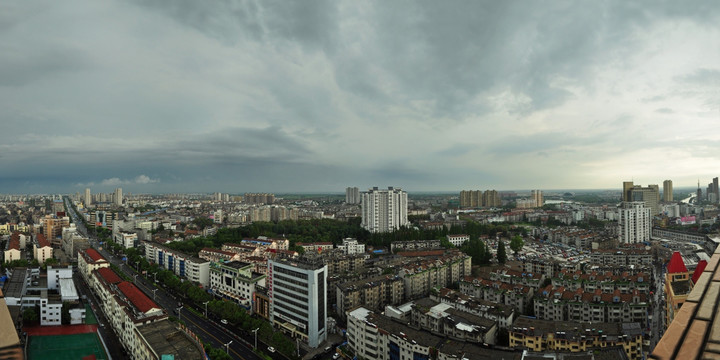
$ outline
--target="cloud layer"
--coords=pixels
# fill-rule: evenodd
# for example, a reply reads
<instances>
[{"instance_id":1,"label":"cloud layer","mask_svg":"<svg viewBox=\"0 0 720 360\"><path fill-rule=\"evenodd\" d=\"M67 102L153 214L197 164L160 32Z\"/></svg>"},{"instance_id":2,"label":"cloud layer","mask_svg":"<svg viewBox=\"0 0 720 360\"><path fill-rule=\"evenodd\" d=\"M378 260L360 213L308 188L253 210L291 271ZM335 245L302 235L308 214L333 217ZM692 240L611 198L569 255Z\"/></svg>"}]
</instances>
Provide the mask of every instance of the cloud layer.
<instances>
[{"instance_id":1,"label":"cloud layer","mask_svg":"<svg viewBox=\"0 0 720 360\"><path fill-rule=\"evenodd\" d=\"M109 1L98 3L73 0L64 2L32 1L0 3L0 104L3 129L0 134L0 192L73 192L86 185L103 192L120 185L135 192L341 191L346 186L401 186L410 190L605 188L618 188L621 181L633 178L639 183L659 183L670 177L680 187L717 175L720 132L720 10L711 2L635 2L613 1L576 4L553 1L395 2L312 1L293 3L274 1Z\"/></svg>"}]
</instances>

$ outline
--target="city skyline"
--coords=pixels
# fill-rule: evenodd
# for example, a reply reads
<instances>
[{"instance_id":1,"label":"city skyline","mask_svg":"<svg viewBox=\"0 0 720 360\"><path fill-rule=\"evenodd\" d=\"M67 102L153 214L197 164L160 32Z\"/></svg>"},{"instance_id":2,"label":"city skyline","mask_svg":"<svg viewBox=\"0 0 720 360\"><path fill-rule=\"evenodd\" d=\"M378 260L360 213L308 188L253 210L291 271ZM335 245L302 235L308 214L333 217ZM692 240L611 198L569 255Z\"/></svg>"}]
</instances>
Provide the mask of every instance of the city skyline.
<instances>
[{"instance_id":1,"label":"city skyline","mask_svg":"<svg viewBox=\"0 0 720 360\"><path fill-rule=\"evenodd\" d=\"M0 193L44 193L109 192L120 187L131 193L228 192L340 192L347 187L398 186L411 192L474 189L617 189L621 180L654 185L672 178L674 187L692 187L700 179L703 188L719 166L720 95L716 89L720 78L720 9L711 2L658 3L613 1L597 3L518 2L454 3L315 2L205 3L42 1L3 3L0 8L0 106L3 110L0 142Z\"/></svg>"}]
</instances>

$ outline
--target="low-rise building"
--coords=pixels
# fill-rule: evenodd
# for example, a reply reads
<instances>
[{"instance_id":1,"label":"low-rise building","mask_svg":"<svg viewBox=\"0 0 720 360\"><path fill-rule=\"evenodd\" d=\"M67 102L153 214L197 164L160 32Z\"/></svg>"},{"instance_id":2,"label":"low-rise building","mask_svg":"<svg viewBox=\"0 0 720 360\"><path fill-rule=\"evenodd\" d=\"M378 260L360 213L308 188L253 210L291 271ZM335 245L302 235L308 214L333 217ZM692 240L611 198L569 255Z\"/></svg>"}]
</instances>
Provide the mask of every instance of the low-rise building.
<instances>
[{"instance_id":1,"label":"low-rise building","mask_svg":"<svg viewBox=\"0 0 720 360\"><path fill-rule=\"evenodd\" d=\"M447 239L450 243L456 247L460 247L466 242L470 240L470 239L469 235L463 234L458 234L456 235L447 235Z\"/></svg>"},{"instance_id":2,"label":"low-rise building","mask_svg":"<svg viewBox=\"0 0 720 360\"><path fill-rule=\"evenodd\" d=\"M101 255L94 249L89 248L85 250L78 253L78 270L87 283L90 284L91 282L91 272L100 268L105 268L110 267L110 263Z\"/></svg>"},{"instance_id":3,"label":"low-rise building","mask_svg":"<svg viewBox=\"0 0 720 360\"><path fill-rule=\"evenodd\" d=\"M443 288L436 293L431 294L430 299L449 305L458 310L464 312L495 321L499 328L508 329L514 321L516 312L513 307L506 305L492 302L470 296L447 288Z\"/></svg>"},{"instance_id":4,"label":"low-rise building","mask_svg":"<svg viewBox=\"0 0 720 360\"><path fill-rule=\"evenodd\" d=\"M534 301L534 313L537 318L542 320L588 322L603 322L607 323L628 322L648 323L648 315L650 308L646 293L641 293L636 289L628 293L623 293L618 289L608 292L604 292L599 288L589 292L579 288L573 291L561 286L556 288L550 285L536 293Z\"/></svg>"},{"instance_id":5,"label":"low-rise building","mask_svg":"<svg viewBox=\"0 0 720 360\"><path fill-rule=\"evenodd\" d=\"M253 271L255 267L253 264L236 261L221 263L210 263L210 289L215 293L227 298L231 299L239 304L249 308L257 285L265 287L265 275Z\"/></svg>"},{"instance_id":6,"label":"low-rise building","mask_svg":"<svg viewBox=\"0 0 720 360\"><path fill-rule=\"evenodd\" d=\"M350 238L346 238L342 240L342 244L336 247L344 252L343 253L348 255L361 254L365 253L365 244L359 243L357 239Z\"/></svg>"},{"instance_id":7,"label":"low-rise building","mask_svg":"<svg viewBox=\"0 0 720 360\"><path fill-rule=\"evenodd\" d=\"M413 241L395 241L391 243L391 250L393 253L397 251L417 250L434 249L440 249L442 248L440 240L415 240Z\"/></svg>"},{"instance_id":8,"label":"low-rise building","mask_svg":"<svg viewBox=\"0 0 720 360\"><path fill-rule=\"evenodd\" d=\"M114 241L119 244L125 248L133 248L137 247L138 243L138 237L137 233L120 232L115 234Z\"/></svg>"},{"instance_id":9,"label":"low-rise building","mask_svg":"<svg viewBox=\"0 0 720 360\"><path fill-rule=\"evenodd\" d=\"M6 244L6 248L4 252L4 263L8 263L12 261L21 259L20 234L16 232L11 235L10 240Z\"/></svg>"},{"instance_id":10,"label":"low-rise building","mask_svg":"<svg viewBox=\"0 0 720 360\"><path fill-rule=\"evenodd\" d=\"M331 250L333 249L333 243L331 242L324 242L308 243L304 243L300 242L295 245L302 247L306 253L312 252L316 252L320 253L324 251Z\"/></svg>"},{"instance_id":11,"label":"low-rise building","mask_svg":"<svg viewBox=\"0 0 720 360\"><path fill-rule=\"evenodd\" d=\"M525 349L536 352L543 352L547 351L579 353L598 349L621 346L630 360L639 360L643 358L642 352L643 334L639 323L597 323L550 321L534 319L526 317L519 317L509 332L509 347L519 349Z\"/></svg>"},{"instance_id":12,"label":"low-rise building","mask_svg":"<svg viewBox=\"0 0 720 360\"><path fill-rule=\"evenodd\" d=\"M37 234L36 241L33 245L33 251L34 257L40 265L44 264L46 260L53 258L53 250L50 243L47 239L44 234L40 233L41 234Z\"/></svg>"},{"instance_id":13,"label":"low-rise building","mask_svg":"<svg viewBox=\"0 0 720 360\"><path fill-rule=\"evenodd\" d=\"M470 296L488 301L513 307L519 312L525 314L528 305L532 300L535 291L530 287L525 285L504 283L500 281L495 281L467 276L460 283L459 287L461 292Z\"/></svg>"},{"instance_id":14,"label":"low-rise building","mask_svg":"<svg viewBox=\"0 0 720 360\"><path fill-rule=\"evenodd\" d=\"M459 251L458 250L444 252L444 255L419 258L409 261L402 266L398 274L405 281L405 299L412 299L427 296L432 288L442 288L458 282L458 281L471 273L471 257Z\"/></svg>"},{"instance_id":15,"label":"low-rise building","mask_svg":"<svg viewBox=\"0 0 720 360\"><path fill-rule=\"evenodd\" d=\"M236 253L228 251L206 247L201 250L198 255L199 258L213 262L221 262L235 260L236 256Z\"/></svg>"},{"instance_id":16,"label":"low-rise building","mask_svg":"<svg viewBox=\"0 0 720 360\"><path fill-rule=\"evenodd\" d=\"M158 264L159 266L172 272L179 276L200 284L206 288L209 284L209 273L210 261L201 259L197 257L189 255L183 253L155 243L147 242L143 242L147 261Z\"/></svg>"},{"instance_id":17,"label":"low-rise building","mask_svg":"<svg viewBox=\"0 0 720 360\"><path fill-rule=\"evenodd\" d=\"M386 305L400 305L404 300L404 280L398 276L390 275L381 275L370 278L340 283L336 285L336 289L335 294L338 314L344 318L346 311L359 307L363 307L375 311L382 311Z\"/></svg>"},{"instance_id":18,"label":"low-rise building","mask_svg":"<svg viewBox=\"0 0 720 360\"><path fill-rule=\"evenodd\" d=\"M427 330L434 334L447 337L453 340L489 344L495 344L497 332L497 323L492 320L460 311L447 304L434 301L429 298L415 300L412 307L411 324L424 330Z\"/></svg>"}]
</instances>

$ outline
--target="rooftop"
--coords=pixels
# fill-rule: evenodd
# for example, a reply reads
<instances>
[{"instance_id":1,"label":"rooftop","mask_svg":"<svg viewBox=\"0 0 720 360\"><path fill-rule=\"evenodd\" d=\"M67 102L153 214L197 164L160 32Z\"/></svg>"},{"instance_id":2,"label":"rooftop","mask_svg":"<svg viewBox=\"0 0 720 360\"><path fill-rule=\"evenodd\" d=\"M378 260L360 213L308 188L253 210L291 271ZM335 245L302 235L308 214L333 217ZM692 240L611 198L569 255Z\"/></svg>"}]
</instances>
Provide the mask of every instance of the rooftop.
<instances>
[{"instance_id":1,"label":"rooftop","mask_svg":"<svg viewBox=\"0 0 720 360\"><path fill-rule=\"evenodd\" d=\"M688 272L687 267L686 267L681 255L679 252L674 252L667 266L667 272L672 274L673 273L681 273Z\"/></svg>"},{"instance_id":2,"label":"rooftop","mask_svg":"<svg viewBox=\"0 0 720 360\"><path fill-rule=\"evenodd\" d=\"M672 322L650 356L654 359L679 359L720 358L720 317L716 316L718 312L720 285L720 268L717 264L720 260L720 246L715 251L684 304L676 314Z\"/></svg>"},{"instance_id":3,"label":"rooftop","mask_svg":"<svg viewBox=\"0 0 720 360\"><path fill-rule=\"evenodd\" d=\"M101 277L107 282L110 284L117 284L121 282L122 282L122 280L112 269L108 268L101 268L97 270L96 270Z\"/></svg>"},{"instance_id":4,"label":"rooftop","mask_svg":"<svg viewBox=\"0 0 720 360\"><path fill-rule=\"evenodd\" d=\"M173 355L175 360L194 359L200 359L204 357L197 345L182 331L169 321L165 320L151 323L138 327L138 331L146 340L156 353L158 355Z\"/></svg>"},{"instance_id":5,"label":"rooftop","mask_svg":"<svg viewBox=\"0 0 720 360\"><path fill-rule=\"evenodd\" d=\"M94 262L101 261L107 261L106 259L95 250L91 248L89 248L85 250L85 251L88 257L94 261Z\"/></svg>"},{"instance_id":6,"label":"rooftop","mask_svg":"<svg viewBox=\"0 0 720 360\"><path fill-rule=\"evenodd\" d=\"M40 233L37 236L38 247L41 248L45 247L49 247L51 246L44 234Z\"/></svg>"},{"instance_id":7,"label":"rooftop","mask_svg":"<svg viewBox=\"0 0 720 360\"><path fill-rule=\"evenodd\" d=\"M26 268L16 268L12 271L12 275L6 283L5 282L4 291L5 297L15 298L19 298L23 295L23 291L26 283L26 279L30 276L30 270Z\"/></svg>"},{"instance_id":8,"label":"rooftop","mask_svg":"<svg viewBox=\"0 0 720 360\"><path fill-rule=\"evenodd\" d=\"M133 284L127 281L123 281L118 284L118 288L139 311L146 313L153 309L160 309L160 307L156 304Z\"/></svg>"}]
</instances>

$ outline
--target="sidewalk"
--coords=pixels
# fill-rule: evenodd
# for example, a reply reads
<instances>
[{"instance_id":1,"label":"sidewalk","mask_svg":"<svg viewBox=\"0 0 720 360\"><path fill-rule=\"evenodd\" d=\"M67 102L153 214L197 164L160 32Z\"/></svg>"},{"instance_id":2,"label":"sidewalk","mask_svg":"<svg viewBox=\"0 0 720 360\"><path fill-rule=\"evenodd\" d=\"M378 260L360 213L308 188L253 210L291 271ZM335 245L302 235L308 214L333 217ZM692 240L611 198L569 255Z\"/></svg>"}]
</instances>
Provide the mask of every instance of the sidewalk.
<instances>
[{"instance_id":1,"label":"sidewalk","mask_svg":"<svg viewBox=\"0 0 720 360\"><path fill-rule=\"evenodd\" d=\"M338 345L345 341L341 334L329 334L326 340L322 343L317 348L313 349L309 349L306 347L302 347L305 349L310 351L302 357L305 360L311 359L317 355L327 355L332 356L336 351L333 345L338 344ZM326 354L325 350L327 346L331 348Z\"/></svg>"}]
</instances>

